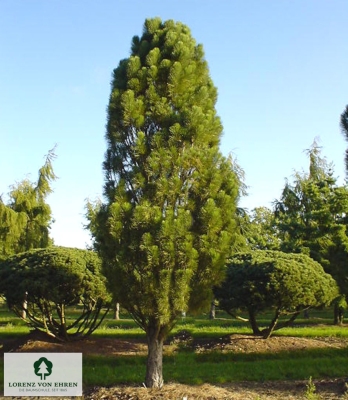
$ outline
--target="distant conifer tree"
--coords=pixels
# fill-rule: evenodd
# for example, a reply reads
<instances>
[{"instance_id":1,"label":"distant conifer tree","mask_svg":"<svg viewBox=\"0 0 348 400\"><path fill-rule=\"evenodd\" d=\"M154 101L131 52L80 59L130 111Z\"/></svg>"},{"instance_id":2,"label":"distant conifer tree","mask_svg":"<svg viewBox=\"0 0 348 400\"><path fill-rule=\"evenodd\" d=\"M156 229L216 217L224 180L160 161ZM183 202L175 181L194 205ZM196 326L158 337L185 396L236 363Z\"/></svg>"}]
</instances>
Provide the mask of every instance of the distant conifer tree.
<instances>
[{"instance_id":1,"label":"distant conifer tree","mask_svg":"<svg viewBox=\"0 0 348 400\"><path fill-rule=\"evenodd\" d=\"M0 198L0 257L4 258L10 255L19 253L36 248L41 248L46 247L53 242L49 236L49 228L52 221L52 214L50 206L46 202L48 196L52 191L51 184L56 178L53 169L52 162L55 157L54 148L48 154L44 165L40 168L37 182L34 183L26 179L12 186L9 195L9 200L7 204Z\"/></svg>"}]
</instances>

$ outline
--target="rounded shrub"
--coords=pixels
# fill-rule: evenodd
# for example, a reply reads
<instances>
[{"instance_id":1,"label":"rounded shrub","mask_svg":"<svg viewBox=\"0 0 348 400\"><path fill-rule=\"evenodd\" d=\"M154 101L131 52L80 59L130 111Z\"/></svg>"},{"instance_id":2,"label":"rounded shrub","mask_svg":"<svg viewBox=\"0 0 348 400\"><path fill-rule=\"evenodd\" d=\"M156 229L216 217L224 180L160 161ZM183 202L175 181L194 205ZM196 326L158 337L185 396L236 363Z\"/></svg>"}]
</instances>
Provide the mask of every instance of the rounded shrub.
<instances>
[{"instance_id":1,"label":"rounded shrub","mask_svg":"<svg viewBox=\"0 0 348 400\"><path fill-rule=\"evenodd\" d=\"M105 284L105 279L101 272L101 261L95 252L79 249L53 246L48 248L31 250L8 258L0 262L0 293L5 297L10 308L19 316L25 319L33 327L61 340L68 340L85 337L93 332L99 325L108 310L108 305L111 300ZM75 306L77 312L67 315L65 309L70 306Z\"/></svg>"}]
</instances>

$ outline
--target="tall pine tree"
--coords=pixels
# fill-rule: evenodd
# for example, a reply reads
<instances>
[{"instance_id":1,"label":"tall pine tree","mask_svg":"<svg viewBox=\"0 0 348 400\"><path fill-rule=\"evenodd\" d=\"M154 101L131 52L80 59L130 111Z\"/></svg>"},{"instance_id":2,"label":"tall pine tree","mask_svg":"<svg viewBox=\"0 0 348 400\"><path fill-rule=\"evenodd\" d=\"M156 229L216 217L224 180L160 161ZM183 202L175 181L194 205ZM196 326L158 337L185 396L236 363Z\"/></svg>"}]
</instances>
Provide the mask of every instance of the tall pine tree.
<instances>
[{"instance_id":1,"label":"tall pine tree","mask_svg":"<svg viewBox=\"0 0 348 400\"><path fill-rule=\"evenodd\" d=\"M215 109L217 92L210 77L202 46L196 44L187 26L170 20L165 22L156 18L146 20L142 36L133 38L130 58L122 60L114 72L108 110L107 133L107 150L104 163L105 179L104 193L107 201L96 212L90 207L90 228L95 239L95 244L103 260L104 270L115 298L128 310L147 336L148 356L145 382L147 387L161 387L163 383L162 368L162 349L164 340L183 311L197 310L211 301L211 287L222 279L225 261L230 254L236 235L236 205L239 194L239 185L232 161L222 156L218 148L223 127Z\"/></svg>"}]
</instances>

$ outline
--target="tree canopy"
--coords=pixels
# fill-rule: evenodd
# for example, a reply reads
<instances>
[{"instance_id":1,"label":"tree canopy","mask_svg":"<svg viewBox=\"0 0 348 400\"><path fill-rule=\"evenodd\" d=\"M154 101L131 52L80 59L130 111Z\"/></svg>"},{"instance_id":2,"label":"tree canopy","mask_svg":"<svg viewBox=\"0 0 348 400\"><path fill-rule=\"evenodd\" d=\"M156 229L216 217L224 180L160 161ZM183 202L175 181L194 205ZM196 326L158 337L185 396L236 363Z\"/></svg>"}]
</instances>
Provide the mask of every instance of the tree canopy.
<instances>
[{"instance_id":1,"label":"tree canopy","mask_svg":"<svg viewBox=\"0 0 348 400\"><path fill-rule=\"evenodd\" d=\"M341 131L347 142L348 140L348 105L347 105L342 113L340 117L340 123ZM348 148L345 153L345 158L346 172L347 177L348 175Z\"/></svg>"},{"instance_id":2,"label":"tree canopy","mask_svg":"<svg viewBox=\"0 0 348 400\"><path fill-rule=\"evenodd\" d=\"M347 225L348 193L348 186L338 186L334 177L332 164L328 163L321 155L320 147L315 142L308 153L310 161L309 173L296 173L293 185L287 181L280 200L275 203L275 210L278 228L282 241L281 250L288 252L301 253L307 254L322 265L326 272L330 273L336 280L343 294L348 295L348 248Z\"/></svg>"},{"instance_id":3,"label":"tree canopy","mask_svg":"<svg viewBox=\"0 0 348 400\"><path fill-rule=\"evenodd\" d=\"M242 232L245 239L247 247L252 250L279 250L281 242L275 216L273 211L266 207L256 207L249 213L245 212L243 216L243 220L242 224L243 228Z\"/></svg>"},{"instance_id":4,"label":"tree canopy","mask_svg":"<svg viewBox=\"0 0 348 400\"><path fill-rule=\"evenodd\" d=\"M320 264L303 254L289 254L278 251L256 250L245 253L240 253L233 256L227 265L226 278L222 284L214 289L215 296L219 302L219 307L235 317L239 311L246 311L249 315L249 321L253 330L254 334L261 334L267 339L276 328L280 315L290 315L289 321L278 325L278 329L287 325L293 321L301 311L310 307L316 307L330 304L338 295L338 288L332 276L325 273ZM274 318L266 329L260 330L257 320L257 315L269 309L274 309Z\"/></svg>"},{"instance_id":5,"label":"tree canopy","mask_svg":"<svg viewBox=\"0 0 348 400\"><path fill-rule=\"evenodd\" d=\"M106 202L95 212L89 209L90 228L95 240L95 245L102 257L104 270L111 290L147 334L149 347L146 381L146 386L161 386L163 382L162 373L162 349L163 341L183 311L196 310L211 301L211 287L222 279L226 257L230 255L237 234L235 217L239 186L232 160L221 155L219 148L222 125L215 109L217 91L210 77L202 46L196 44L187 25L170 20L163 23L159 18L145 20L142 37L133 37L130 57L121 61L114 71L108 110L107 133L107 149L104 163L105 179L104 191Z\"/></svg>"},{"instance_id":6,"label":"tree canopy","mask_svg":"<svg viewBox=\"0 0 348 400\"><path fill-rule=\"evenodd\" d=\"M95 252L85 250L51 246L45 249L34 249L8 258L0 263L0 292L6 299L10 308L21 318L24 307L30 325L62 340L76 339L91 334L100 323L99 314L103 306L107 306L110 297L106 289L104 277L101 273L101 261ZM74 320L70 321L66 319L65 312L66 306L82 304L81 314Z\"/></svg>"},{"instance_id":7,"label":"tree canopy","mask_svg":"<svg viewBox=\"0 0 348 400\"><path fill-rule=\"evenodd\" d=\"M35 248L43 248L48 246L52 241L49 236L49 229L52 222L52 215L50 206L46 202L47 197L52 191L51 184L56 178L53 169L52 163L55 157L54 149L51 149L46 157L44 165L40 168L37 182L34 183L26 179L12 186L9 195L9 200L6 205L0 196L0 259L15 254Z\"/></svg>"}]
</instances>

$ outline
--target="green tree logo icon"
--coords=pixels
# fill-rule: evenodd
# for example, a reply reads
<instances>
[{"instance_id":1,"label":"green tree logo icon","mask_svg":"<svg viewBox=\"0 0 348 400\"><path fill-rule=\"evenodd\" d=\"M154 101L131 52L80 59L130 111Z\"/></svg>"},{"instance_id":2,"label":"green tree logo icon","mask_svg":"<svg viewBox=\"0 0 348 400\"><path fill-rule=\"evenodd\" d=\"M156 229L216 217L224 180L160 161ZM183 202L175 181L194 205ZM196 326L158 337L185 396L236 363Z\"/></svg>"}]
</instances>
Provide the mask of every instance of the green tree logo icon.
<instances>
[{"instance_id":1,"label":"green tree logo icon","mask_svg":"<svg viewBox=\"0 0 348 400\"><path fill-rule=\"evenodd\" d=\"M42 357L33 364L35 373L36 375L41 377L41 380L45 380L47 375L48 376L51 375L52 371L53 363L44 357Z\"/></svg>"}]
</instances>

